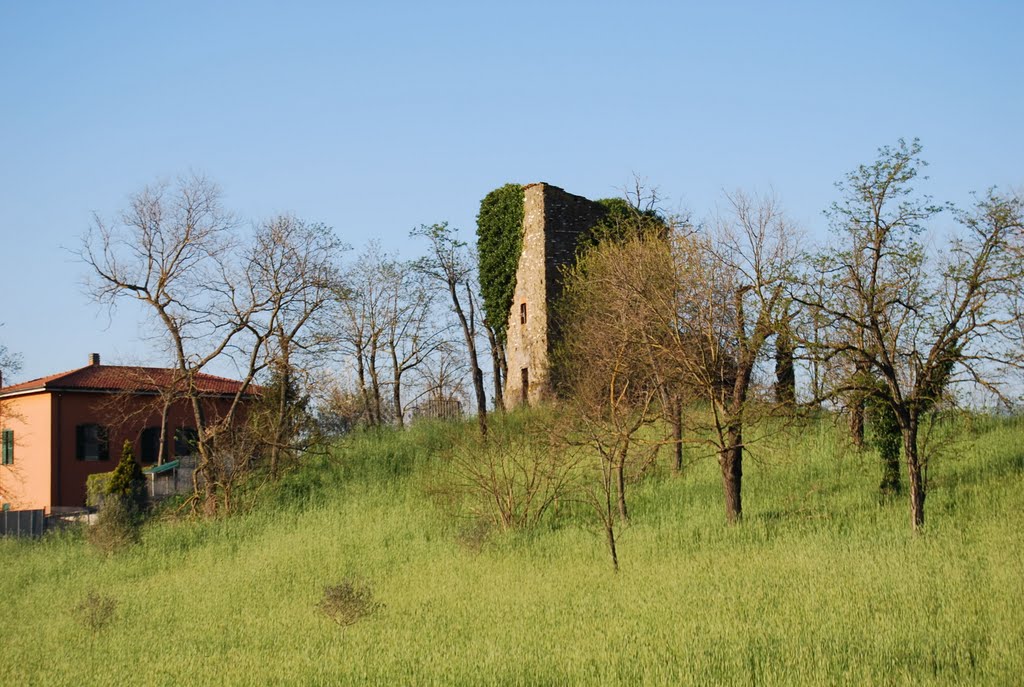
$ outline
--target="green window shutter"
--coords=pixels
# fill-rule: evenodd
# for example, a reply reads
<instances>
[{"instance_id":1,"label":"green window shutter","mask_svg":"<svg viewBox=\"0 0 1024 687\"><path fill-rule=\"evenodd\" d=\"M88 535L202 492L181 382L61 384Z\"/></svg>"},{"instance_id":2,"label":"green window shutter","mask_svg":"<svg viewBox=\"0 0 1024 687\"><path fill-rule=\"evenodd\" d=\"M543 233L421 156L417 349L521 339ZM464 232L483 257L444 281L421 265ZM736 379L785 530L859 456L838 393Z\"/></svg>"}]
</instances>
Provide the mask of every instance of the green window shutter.
<instances>
[{"instance_id":1,"label":"green window shutter","mask_svg":"<svg viewBox=\"0 0 1024 687\"><path fill-rule=\"evenodd\" d=\"M2 431L2 464L7 465L13 464L14 458L14 435L13 430L7 429Z\"/></svg>"}]
</instances>

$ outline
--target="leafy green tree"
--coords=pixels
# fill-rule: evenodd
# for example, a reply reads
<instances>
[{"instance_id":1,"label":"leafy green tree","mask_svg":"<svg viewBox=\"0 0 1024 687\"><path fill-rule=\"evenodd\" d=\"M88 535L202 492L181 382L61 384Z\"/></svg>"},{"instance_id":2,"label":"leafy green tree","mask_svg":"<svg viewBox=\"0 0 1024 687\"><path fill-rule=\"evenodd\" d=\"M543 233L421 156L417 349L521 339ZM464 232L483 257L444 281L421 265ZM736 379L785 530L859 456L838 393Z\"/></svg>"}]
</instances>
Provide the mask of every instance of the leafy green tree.
<instances>
[{"instance_id":1,"label":"leafy green tree","mask_svg":"<svg viewBox=\"0 0 1024 687\"><path fill-rule=\"evenodd\" d=\"M966 380L998 394L1007 379L1006 368L1019 367L1019 323L1013 310L1024 276L1024 265L1018 255L1023 227L1021 199L990 193L980 199L972 212L952 211L961 231L953 233L943 253L934 250L944 236L928 236L931 223L943 209L914 191L914 182L925 163L920 159L921 143L900 141L896 147L882 147L875 162L857 167L838 186L844 198L833 206L830 216L839 242L821 256L827 287L818 295L799 296L800 302L832 325L827 336L814 347L822 359L842 358L871 375L852 375L839 381L835 392L871 395L889 406L899 426L908 481L912 528L918 532L924 525L926 459L919 452L918 433L922 421L951 384Z\"/></svg>"}]
</instances>

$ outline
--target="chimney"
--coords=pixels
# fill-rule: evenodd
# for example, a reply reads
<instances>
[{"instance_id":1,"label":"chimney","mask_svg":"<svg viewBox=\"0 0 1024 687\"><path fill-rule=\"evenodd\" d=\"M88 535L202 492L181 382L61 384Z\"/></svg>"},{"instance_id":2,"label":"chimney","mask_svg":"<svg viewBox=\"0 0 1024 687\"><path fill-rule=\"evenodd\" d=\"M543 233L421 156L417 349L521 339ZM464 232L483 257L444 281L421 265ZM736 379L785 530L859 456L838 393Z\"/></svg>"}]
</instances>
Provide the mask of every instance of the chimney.
<instances>
[{"instance_id":1,"label":"chimney","mask_svg":"<svg viewBox=\"0 0 1024 687\"><path fill-rule=\"evenodd\" d=\"M100 353L89 353L89 366L96 366L100 365Z\"/></svg>"}]
</instances>

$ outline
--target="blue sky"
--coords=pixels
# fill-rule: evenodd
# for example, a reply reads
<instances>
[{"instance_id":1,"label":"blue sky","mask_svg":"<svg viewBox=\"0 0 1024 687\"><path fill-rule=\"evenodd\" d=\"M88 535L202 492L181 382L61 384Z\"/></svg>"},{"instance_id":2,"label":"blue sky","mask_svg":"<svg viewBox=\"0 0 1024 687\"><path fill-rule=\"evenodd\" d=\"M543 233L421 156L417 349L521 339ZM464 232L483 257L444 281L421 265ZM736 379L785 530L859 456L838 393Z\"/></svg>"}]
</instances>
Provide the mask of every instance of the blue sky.
<instances>
[{"instance_id":1,"label":"blue sky","mask_svg":"<svg viewBox=\"0 0 1024 687\"><path fill-rule=\"evenodd\" d=\"M1024 187L1024 2L675 3L449 3L17 2L0 2L0 232L4 244L0 281L0 342L24 356L20 380L79 366L96 350L109 362L164 362L144 339L147 326L137 308L120 308L112 319L87 300L81 285L84 269L71 254L95 211L110 217L144 184L191 170L202 171L223 186L227 206L253 221L285 210L329 225L356 247L372 237L410 257L419 251L407 235L418 224L447 220L471 237L480 198L505 182L546 181L591 198L611 196L637 172L662 190L670 209L689 208L698 218L712 211L723 189L774 190L792 217L812 236L823 236L822 212L835 197L834 181L900 137L921 137L930 166L926 189L938 198L967 203L969 190Z\"/></svg>"}]
</instances>

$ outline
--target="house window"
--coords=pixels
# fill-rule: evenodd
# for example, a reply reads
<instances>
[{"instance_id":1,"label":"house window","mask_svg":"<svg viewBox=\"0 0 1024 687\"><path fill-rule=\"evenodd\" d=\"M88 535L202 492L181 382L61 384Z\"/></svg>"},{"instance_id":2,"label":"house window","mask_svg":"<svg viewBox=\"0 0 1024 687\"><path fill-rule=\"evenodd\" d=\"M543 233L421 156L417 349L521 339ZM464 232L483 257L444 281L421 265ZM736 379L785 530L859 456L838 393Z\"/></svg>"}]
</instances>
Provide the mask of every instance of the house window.
<instances>
[{"instance_id":1,"label":"house window","mask_svg":"<svg viewBox=\"0 0 1024 687\"><path fill-rule=\"evenodd\" d=\"M521 399L524 404L528 403L529 387L529 370L525 367L521 369Z\"/></svg>"},{"instance_id":2,"label":"house window","mask_svg":"<svg viewBox=\"0 0 1024 687\"><path fill-rule=\"evenodd\" d=\"M524 301L520 306L520 323L524 326L527 322L527 305Z\"/></svg>"},{"instance_id":3,"label":"house window","mask_svg":"<svg viewBox=\"0 0 1024 687\"><path fill-rule=\"evenodd\" d=\"M144 464L152 464L158 462L159 456L161 427L155 426L145 428L142 432L140 437L141 461Z\"/></svg>"},{"instance_id":4,"label":"house window","mask_svg":"<svg viewBox=\"0 0 1024 687\"><path fill-rule=\"evenodd\" d=\"M175 457L191 456L197 452L196 448L198 444L198 434L195 428L189 427L182 427L175 430L174 451Z\"/></svg>"},{"instance_id":5,"label":"house window","mask_svg":"<svg viewBox=\"0 0 1024 687\"><path fill-rule=\"evenodd\" d=\"M78 460L90 461L109 460L108 435L106 427L96 424L84 424L76 426L76 456Z\"/></svg>"},{"instance_id":6,"label":"house window","mask_svg":"<svg viewBox=\"0 0 1024 687\"><path fill-rule=\"evenodd\" d=\"M2 465L11 465L14 461L14 435L13 430L9 429L2 430Z\"/></svg>"}]
</instances>

